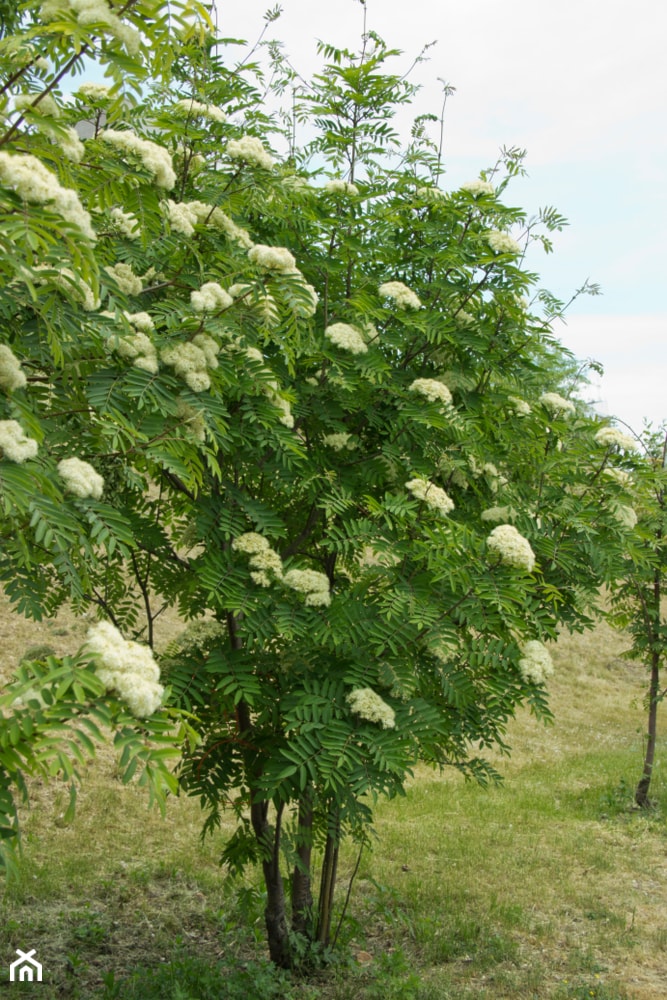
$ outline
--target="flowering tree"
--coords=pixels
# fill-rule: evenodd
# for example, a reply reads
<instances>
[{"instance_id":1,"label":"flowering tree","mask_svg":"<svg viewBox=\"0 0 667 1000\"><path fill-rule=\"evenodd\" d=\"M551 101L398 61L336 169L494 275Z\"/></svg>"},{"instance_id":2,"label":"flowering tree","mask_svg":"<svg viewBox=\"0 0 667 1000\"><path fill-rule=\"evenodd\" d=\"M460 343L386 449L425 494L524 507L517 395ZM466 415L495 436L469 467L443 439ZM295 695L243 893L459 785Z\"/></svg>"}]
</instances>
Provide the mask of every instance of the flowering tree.
<instances>
[{"instance_id":1,"label":"flowering tree","mask_svg":"<svg viewBox=\"0 0 667 1000\"><path fill-rule=\"evenodd\" d=\"M3 256L0 449L3 529L2 581L21 614L50 615L67 599L80 611L96 605L101 616L80 656L108 696L81 688L78 706L124 703L150 733L169 723L168 709L190 712L197 737L182 745L179 784L203 802L210 832L230 807L239 822L222 855L231 868L261 862L267 890L266 922L271 956L281 966L293 963L295 931L307 940L329 942L339 845L345 833L364 840L377 795L400 795L416 761L455 766L483 781L495 774L480 752L503 741L505 725L521 702L546 716L547 647L560 625L584 628L601 582L616 576L630 520L598 462L600 426L576 400L576 366L551 334L550 322L563 308L524 266L525 248L566 224L552 208L533 219L502 201L507 182L522 168L516 150L458 191L439 188L440 158L418 119L405 150L391 120L415 94L411 84L387 68L396 53L368 32L360 54L322 47L327 66L297 103L286 125L267 118L250 72L212 39L205 11L195 3L170 8L171 22L153 0L131 0L115 10L103 0L48 0L27 7L24 28L0 43L5 125L0 140L0 209L8 246ZM129 632L153 645L155 621L167 605L193 623L163 657L161 683L151 655L139 652ZM61 89L84 55L106 66L110 85L74 81L68 102ZM298 149L293 135L305 117L314 125L307 145ZM317 903L313 894L313 847L323 850ZM278 92L291 75L273 47ZM286 910L284 861L291 867L291 925ZM270 137L290 148L282 162L269 148Z\"/></svg>"},{"instance_id":2,"label":"flowering tree","mask_svg":"<svg viewBox=\"0 0 667 1000\"><path fill-rule=\"evenodd\" d=\"M617 438L606 441L609 447L620 444L629 452L640 452L630 455L631 460L626 469L617 472L625 489L641 512L641 520L632 545L628 546L623 572L613 584L611 594L612 606L610 617L611 623L629 632L633 639L627 655L644 663L650 672L647 699L648 716L642 773L635 790L635 804L645 809L652 805L649 793L655 762L658 706L665 694L660 689L660 673L665 653L667 634L663 605L667 569L665 547L667 503L666 499L667 475L667 430L648 432L640 439L616 431Z\"/></svg>"}]
</instances>

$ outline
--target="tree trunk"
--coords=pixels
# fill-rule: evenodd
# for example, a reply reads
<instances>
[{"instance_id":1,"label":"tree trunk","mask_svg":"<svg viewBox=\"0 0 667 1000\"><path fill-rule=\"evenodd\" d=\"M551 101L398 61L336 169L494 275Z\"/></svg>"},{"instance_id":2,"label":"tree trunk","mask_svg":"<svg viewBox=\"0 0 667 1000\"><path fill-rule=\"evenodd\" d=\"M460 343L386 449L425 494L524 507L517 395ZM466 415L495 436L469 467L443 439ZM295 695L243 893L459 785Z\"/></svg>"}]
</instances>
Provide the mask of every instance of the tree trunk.
<instances>
[{"instance_id":1,"label":"tree trunk","mask_svg":"<svg viewBox=\"0 0 667 1000\"><path fill-rule=\"evenodd\" d=\"M262 866L267 894L267 904L265 910L265 921L270 957L274 964L282 968L291 969L292 958L287 919L284 886L279 864L280 856L280 837L282 813L282 805L277 812L275 828L268 822L268 802L258 802L251 805L251 820L254 832L263 854Z\"/></svg>"},{"instance_id":2,"label":"tree trunk","mask_svg":"<svg viewBox=\"0 0 667 1000\"><path fill-rule=\"evenodd\" d=\"M333 911L333 903L339 851L340 831L340 821L337 810L333 810L330 819L331 824L327 837L323 862L318 907L317 941L326 946L330 943L331 926Z\"/></svg>"},{"instance_id":3,"label":"tree trunk","mask_svg":"<svg viewBox=\"0 0 667 1000\"><path fill-rule=\"evenodd\" d=\"M651 655L651 674L649 692L649 708L647 740L642 777L637 786L635 794L635 803L643 809L650 807L649 790L654 763L657 733L657 714L659 695L659 678L660 654L654 650Z\"/></svg>"},{"instance_id":4,"label":"tree trunk","mask_svg":"<svg viewBox=\"0 0 667 1000\"><path fill-rule=\"evenodd\" d=\"M308 787L299 801L297 853L297 861L295 865L292 880L292 930L312 940L314 932L314 918L311 873L313 806L312 788Z\"/></svg>"}]
</instances>

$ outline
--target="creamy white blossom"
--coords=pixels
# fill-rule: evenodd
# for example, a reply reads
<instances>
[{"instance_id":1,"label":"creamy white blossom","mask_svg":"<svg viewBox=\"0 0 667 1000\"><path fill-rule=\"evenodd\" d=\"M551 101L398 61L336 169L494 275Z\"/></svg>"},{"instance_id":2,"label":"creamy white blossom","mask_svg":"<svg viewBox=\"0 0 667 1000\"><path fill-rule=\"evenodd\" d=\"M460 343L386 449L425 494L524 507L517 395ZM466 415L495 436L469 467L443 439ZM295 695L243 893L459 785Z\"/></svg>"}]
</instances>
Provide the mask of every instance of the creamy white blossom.
<instances>
[{"instance_id":1,"label":"creamy white blossom","mask_svg":"<svg viewBox=\"0 0 667 1000\"><path fill-rule=\"evenodd\" d=\"M331 601L328 578L325 574L309 569L304 570L292 569L283 575L283 581L286 586L301 593L305 594L305 604L311 606L328 606Z\"/></svg>"},{"instance_id":2,"label":"creamy white blossom","mask_svg":"<svg viewBox=\"0 0 667 1000\"><path fill-rule=\"evenodd\" d=\"M555 418L566 418L575 413L575 407L574 403L555 392L545 392L540 396L539 400Z\"/></svg>"},{"instance_id":3,"label":"creamy white blossom","mask_svg":"<svg viewBox=\"0 0 667 1000\"><path fill-rule=\"evenodd\" d=\"M498 253L512 254L516 255L522 252L519 244L507 233L494 230L487 233L487 241L492 250Z\"/></svg>"},{"instance_id":4,"label":"creamy white blossom","mask_svg":"<svg viewBox=\"0 0 667 1000\"><path fill-rule=\"evenodd\" d=\"M16 191L17 195L26 203L46 205L68 222L78 228L83 236L91 242L96 240L89 213L83 207L75 191L61 186L57 177L36 157L29 154L12 154L0 151L0 184Z\"/></svg>"},{"instance_id":5,"label":"creamy white blossom","mask_svg":"<svg viewBox=\"0 0 667 1000\"><path fill-rule=\"evenodd\" d=\"M133 213L125 212L122 208L116 206L110 210L110 218L118 233L131 240L136 240L141 238L141 232L139 226L139 221Z\"/></svg>"},{"instance_id":6,"label":"creamy white blossom","mask_svg":"<svg viewBox=\"0 0 667 1000\"><path fill-rule=\"evenodd\" d=\"M511 567L531 572L535 564L535 556L528 540L521 535L514 526L507 524L500 524L493 530L487 539L487 546L490 551L499 557L502 563Z\"/></svg>"},{"instance_id":7,"label":"creamy white blossom","mask_svg":"<svg viewBox=\"0 0 667 1000\"><path fill-rule=\"evenodd\" d=\"M14 96L14 110L21 112L28 109L33 113L55 118L60 117L60 109L51 94L43 94L39 93L26 93ZM34 103L38 97L39 101Z\"/></svg>"},{"instance_id":8,"label":"creamy white blossom","mask_svg":"<svg viewBox=\"0 0 667 1000\"><path fill-rule=\"evenodd\" d=\"M160 353L160 358L164 364L174 368L176 374L182 378L193 392L201 392L210 388L210 379L207 373L207 358L205 352L195 344L190 342L182 342L163 349Z\"/></svg>"},{"instance_id":9,"label":"creamy white blossom","mask_svg":"<svg viewBox=\"0 0 667 1000\"><path fill-rule=\"evenodd\" d=\"M323 436L322 443L326 446L331 448L337 452L344 450L352 450L356 447L356 443L352 438L351 434L346 432L339 432Z\"/></svg>"},{"instance_id":10,"label":"creamy white blossom","mask_svg":"<svg viewBox=\"0 0 667 1000\"><path fill-rule=\"evenodd\" d=\"M513 518L516 513L512 507L508 506L495 506L482 511L480 516L483 521L487 521L499 523L505 523Z\"/></svg>"},{"instance_id":11,"label":"creamy white blossom","mask_svg":"<svg viewBox=\"0 0 667 1000\"><path fill-rule=\"evenodd\" d=\"M276 270L282 272L292 272L296 270L296 261L290 251L285 248L257 244L248 251L248 257L252 263L269 270Z\"/></svg>"},{"instance_id":12,"label":"creamy white blossom","mask_svg":"<svg viewBox=\"0 0 667 1000\"><path fill-rule=\"evenodd\" d=\"M479 179L475 179L461 185L461 190L466 191L476 197L485 194L491 195L495 194L495 190L493 186L490 182Z\"/></svg>"},{"instance_id":13,"label":"creamy white blossom","mask_svg":"<svg viewBox=\"0 0 667 1000\"><path fill-rule=\"evenodd\" d=\"M211 281L201 286L199 290L192 290L190 298L193 309L198 312L213 312L222 309L226 309L233 305L233 299L228 292L223 289L217 282Z\"/></svg>"},{"instance_id":14,"label":"creamy white blossom","mask_svg":"<svg viewBox=\"0 0 667 1000\"><path fill-rule=\"evenodd\" d=\"M46 23L56 20L64 14L70 12L75 14L79 24L83 26L90 25L115 38L123 44L130 56L137 56L140 50L140 37L138 32L131 26L123 22L110 8L106 0L45 0L40 7L40 19Z\"/></svg>"},{"instance_id":15,"label":"creamy white blossom","mask_svg":"<svg viewBox=\"0 0 667 1000\"><path fill-rule=\"evenodd\" d=\"M522 647L522 657L518 663L519 669L524 680L530 683L541 684L545 682L548 677L552 675L554 669L552 659L546 647L540 642L536 640L529 640Z\"/></svg>"},{"instance_id":16,"label":"creamy white blossom","mask_svg":"<svg viewBox=\"0 0 667 1000\"><path fill-rule=\"evenodd\" d=\"M115 690L127 704L132 714L139 718L144 718L153 714L161 704L164 688L159 683L159 668L149 647L130 640L125 640L119 630L109 622L101 621L90 628L82 651L95 656L97 660L96 673L108 691Z\"/></svg>"},{"instance_id":17,"label":"creamy white blossom","mask_svg":"<svg viewBox=\"0 0 667 1000\"><path fill-rule=\"evenodd\" d=\"M416 478L405 483L406 487L412 494L415 498L423 501L430 507L439 513L444 516L450 513L454 508L454 503L445 491L430 481L422 478Z\"/></svg>"},{"instance_id":18,"label":"creamy white blossom","mask_svg":"<svg viewBox=\"0 0 667 1000\"><path fill-rule=\"evenodd\" d=\"M246 135L237 140L230 140L227 145L226 150L227 155L233 159L239 159L253 165L268 170L272 169L275 161L272 156L268 153L259 139L253 136Z\"/></svg>"},{"instance_id":19,"label":"creamy white blossom","mask_svg":"<svg viewBox=\"0 0 667 1000\"><path fill-rule=\"evenodd\" d=\"M378 291L381 296L392 299L399 308L406 309L417 309L421 308L421 302L416 293L403 283L399 281L390 281L380 285Z\"/></svg>"},{"instance_id":20,"label":"creamy white blossom","mask_svg":"<svg viewBox=\"0 0 667 1000\"><path fill-rule=\"evenodd\" d=\"M129 296L137 296L142 292L143 286L142 279L133 272L131 265L123 262L120 262L112 266L105 267L105 271L114 279L120 290Z\"/></svg>"},{"instance_id":21,"label":"creamy white blossom","mask_svg":"<svg viewBox=\"0 0 667 1000\"><path fill-rule=\"evenodd\" d=\"M626 487L631 483L632 478L629 472L616 468L607 467L603 471L603 475L604 475L618 484L622 486Z\"/></svg>"},{"instance_id":22,"label":"creamy white blossom","mask_svg":"<svg viewBox=\"0 0 667 1000\"><path fill-rule=\"evenodd\" d=\"M532 411L530 405L524 400L518 397L512 397L514 396L508 398L508 403L509 403L515 416L521 417L530 415Z\"/></svg>"},{"instance_id":23,"label":"creamy white blossom","mask_svg":"<svg viewBox=\"0 0 667 1000\"><path fill-rule=\"evenodd\" d=\"M23 464L26 460L36 457L38 450L37 441L27 436L17 420L1 420L0 425L0 449L3 457L18 464Z\"/></svg>"},{"instance_id":24,"label":"creamy white blossom","mask_svg":"<svg viewBox=\"0 0 667 1000\"><path fill-rule=\"evenodd\" d=\"M6 345L0 345L0 388L10 393L17 389L26 387L27 380L19 361L13 353L10 347Z\"/></svg>"},{"instance_id":25,"label":"creamy white blossom","mask_svg":"<svg viewBox=\"0 0 667 1000\"><path fill-rule=\"evenodd\" d=\"M283 579L283 565L279 554L272 549L268 541L262 536L255 532L248 532L234 539L231 546L233 550L241 552L249 556L250 576L257 585L264 587L270 586L276 578Z\"/></svg>"},{"instance_id":26,"label":"creamy white blossom","mask_svg":"<svg viewBox=\"0 0 667 1000\"><path fill-rule=\"evenodd\" d=\"M70 457L59 462L57 466L58 474L64 483L66 492L69 492L80 498L91 497L95 499L101 499L104 488L104 479L90 464L75 457Z\"/></svg>"},{"instance_id":27,"label":"creamy white blossom","mask_svg":"<svg viewBox=\"0 0 667 1000\"><path fill-rule=\"evenodd\" d=\"M98 139L110 144L124 153L137 157L146 169L154 177L156 185L170 191L176 183L176 175L173 168L172 158L165 148L149 140L142 139L130 130L112 130L108 129L99 133Z\"/></svg>"},{"instance_id":28,"label":"creamy white blossom","mask_svg":"<svg viewBox=\"0 0 667 1000\"><path fill-rule=\"evenodd\" d=\"M334 195L340 195L350 197L356 196L360 193L358 187L354 184L341 179L332 179L325 184L323 189L326 193Z\"/></svg>"},{"instance_id":29,"label":"creamy white blossom","mask_svg":"<svg viewBox=\"0 0 667 1000\"><path fill-rule=\"evenodd\" d=\"M372 688L357 688L350 692L346 698L352 712L366 721L379 724L383 728L388 729L395 728L395 712Z\"/></svg>"},{"instance_id":30,"label":"creamy white blossom","mask_svg":"<svg viewBox=\"0 0 667 1000\"><path fill-rule=\"evenodd\" d=\"M612 506L612 512L615 518L622 527L631 530L636 526L638 520L636 511L628 505L616 504Z\"/></svg>"},{"instance_id":31,"label":"creamy white blossom","mask_svg":"<svg viewBox=\"0 0 667 1000\"><path fill-rule=\"evenodd\" d=\"M325 331L325 337L331 341L336 346L353 354L360 354L368 352L368 347L361 332L357 328L341 322L329 325Z\"/></svg>"},{"instance_id":32,"label":"creamy white blossom","mask_svg":"<svg viewBox=\"0 0 667 1000\"><path fill-rule=\"evenodd\" d=\"M607 426L600 429L595 435L595 441L599 444L609 447L618 447L627 451L634 451L638 450L638 443L634 438L614 427Z\"/></svg>"},{"instance_id":33,"label":"creamy white blossom","mask_svg":"<svg viewBox=\"0 0 667 1000\"><path fill-rule=\"evenodd\" d=\"M194 227L198 221L198 216L192 205L188 203L177 203L170 199L166 203L166 212L170 227L173 232L177 232L188 237L193 235L195 231Z\"/></svg>"},{"instance_id":34,"label":"creamy white blossom","mask_svg":"<svg viewBox=\"0 0 667 1000\"><path fill-rule=\"evenodd\" d=\"M452 396L448 386L439 380L426 378L421 378L413 381L409 387L409 389L422 395L430 402L439 402L444 406L448 406L452 404Z\"/></svg>"},{"instance_id":35,"label":"creamy white blossom","mask_svg":"<svg viewBox=\"0 0 667 1000\"><path fill-rule=\"evenodd\" d=\"M110 95L111 88L107 85L94 82L84 82L77 87L76 94L91 102L95 103L108 100Z\"/></svg>"},{"instance_id":36,"label":"creamy white blossom","mask_svg":"<svg viewBox=\"0 0 667 1000\"><path fill-rule=\"evenodd\" d=\"M203 118L220 123L226 122L227 118L226 114L217 106L200 102L190 98L183 98L174 103L174 109L180 113L184 113L189 116Z\"/></svg>"}]
</instances>

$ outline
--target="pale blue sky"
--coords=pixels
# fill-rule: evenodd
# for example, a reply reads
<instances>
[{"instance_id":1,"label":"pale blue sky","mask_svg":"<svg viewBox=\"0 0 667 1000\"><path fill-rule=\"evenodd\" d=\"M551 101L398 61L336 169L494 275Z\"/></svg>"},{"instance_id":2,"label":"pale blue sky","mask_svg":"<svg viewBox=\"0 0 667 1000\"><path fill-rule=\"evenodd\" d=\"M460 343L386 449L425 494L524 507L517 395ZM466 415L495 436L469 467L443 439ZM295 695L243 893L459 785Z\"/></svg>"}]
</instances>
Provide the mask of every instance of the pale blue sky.
<instances>
[{"instance_id":1,"label":"pale blue sky","mask_svg":"<svg viewBox=\"0 0 667 1000\"><path fill-rule=\"evenodd\" d=\"M601 284L604 296L579 301L558 335L581 357L594 356L604 364L606 375L592 393L606 409L639 429L644 416L658 422L667 416L667 309L663 289L664 234L667 212L667 135L665 128L667 73L664 45L667 34L667 5L646 0L559 0L558 4L522 0L366 0L368 24L392 46L405 50L404 69L427 41L439 40L413 78L424 87L415 104L419 112L439 110L439 76L458 89L448 102L445 133L446 175L442 186L456 187L493 162L501 145L526 147L528 177L515 183L507 199L531 212L551 204L569 218L571 226L555 239L555 254L535 260L545 286L564 299L588 278ZM282 39L295 65L307 75L317 66L316 38L355 49L361 33L364 15L359 0L322 4L307 0L282 0L283 16L269 30L269 36ZM220 33L254 41L261 30L263 13L274 4L261 0L217 0Z\"/></svg>"}]
</instances>

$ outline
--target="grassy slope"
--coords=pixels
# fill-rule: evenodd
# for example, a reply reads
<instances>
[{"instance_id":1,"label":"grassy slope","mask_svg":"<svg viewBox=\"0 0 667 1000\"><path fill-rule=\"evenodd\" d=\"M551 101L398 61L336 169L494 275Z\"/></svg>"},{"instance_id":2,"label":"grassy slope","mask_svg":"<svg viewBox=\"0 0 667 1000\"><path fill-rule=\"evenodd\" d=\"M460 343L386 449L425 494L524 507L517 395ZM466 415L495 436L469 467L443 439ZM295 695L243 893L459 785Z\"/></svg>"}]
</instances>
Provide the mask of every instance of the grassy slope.
<instances>
[{"instance_id":1,"label":"grassy slope","mask_svg":"<svg viewBox=\"0 0 667 1000\"><path fill-rule=\"evenodd\" d=\"M362 859L342 937L361 958L325 981L279 988L274 995L343 1000L349 998L482 1000L597 997L604 1000L663 998L667 993L667 904L664 814L667 804L658 767L654 790L659 806L648 817L631 810L632 788L641 766L644 670L617 659L624 641L602 626L590 636L561 639L551 691L556 723L547 728L522 714L511 727L512 758L497 761L506 778L503 786L486 791L464 784L455 774L418 773L405 799L379 807L376 851ZM67 790L57 785L33 788L33 809L25 818L25 874L0 905L0 989L15 948L36 948L51 986L11 986L16 995L102 997L101 977L113 970L117 980L141 963L154 967L182 953L231 962L237 970L262 950L261 896L250 878L240 893L225 885L216 864L216 843L199 844L199 812L195 802L175 801L164 820L148 811L141 790L118 783L112 754L103 749L80 793L77 818L68 828L59 825ZM60 653L74 650L85 628L68 620L35 629L2 619L5 667L31 642L50 642ZM341 864L339 894L343 899L356 858L351 849ZM172 986L158 996L207 997L202 983L180 995ZM246 994L249 1000L260 996L259 980Z\"/></svg>"}]
</instances>

